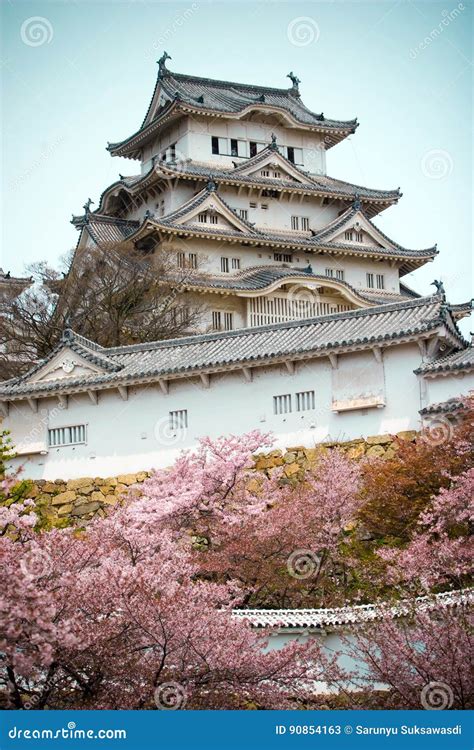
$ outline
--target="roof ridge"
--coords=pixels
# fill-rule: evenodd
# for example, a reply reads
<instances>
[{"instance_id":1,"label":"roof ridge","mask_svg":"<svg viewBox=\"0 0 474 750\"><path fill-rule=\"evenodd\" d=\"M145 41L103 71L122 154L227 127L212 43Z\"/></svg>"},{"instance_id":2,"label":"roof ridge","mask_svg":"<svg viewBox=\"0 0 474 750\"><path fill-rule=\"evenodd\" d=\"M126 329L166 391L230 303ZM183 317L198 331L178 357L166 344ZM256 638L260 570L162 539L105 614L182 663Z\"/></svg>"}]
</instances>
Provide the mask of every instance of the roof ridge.
<instances>
[{"instance_id":1,"label":"roof ridge","mask_svg":"<svg viewBox=\"0 0 474 750\"><path fill-rule=\"evenodd\" d=\"M268 91L273 93L277 92L281 94L285 94L294 97L292 93L292 87L282 88L268 86L264 86L232 81L228 81L219 79L215 79L204 76L196 76L189 74L177 73L166 68L166 74L160 79L165 82L167 78L175 78L183 80L194 80L212 85L221 86L234 86L238 88L242 88L251 89L263 92Z\"/></svg>"}]
</instances>

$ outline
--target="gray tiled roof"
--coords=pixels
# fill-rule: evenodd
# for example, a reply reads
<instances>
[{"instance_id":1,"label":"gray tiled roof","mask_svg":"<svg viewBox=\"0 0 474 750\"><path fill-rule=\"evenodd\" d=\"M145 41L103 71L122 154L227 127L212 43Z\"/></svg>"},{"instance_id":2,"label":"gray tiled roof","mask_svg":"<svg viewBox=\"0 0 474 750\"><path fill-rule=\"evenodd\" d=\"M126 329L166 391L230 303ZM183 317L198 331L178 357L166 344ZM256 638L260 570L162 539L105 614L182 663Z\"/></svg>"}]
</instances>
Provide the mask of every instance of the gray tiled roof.
<instances>
[{"instance_id":1,"label":"gray tiled roof","mask_svg":"<svg viewBox=\"0 0 474 750\"><path fill-rule=\"evenodd\" d=\"M446 372L460 370L470 370L474 368L474 348L472 344L461 351L456 352L436 361L424 364L416 370L417 373L422 374L429 374Z\"/></svg>"},{"instance_id":2,"label":"gray tiled roof","mask_svg":"<svg viewBox=\"0 0 474 750\"><path fill-rule=\"evenodd\" d=\"M473 589L464 589L463 590L443 592L430 597L419 597L414 600L403 600L395 604L387 603L349 606L338 608L312 609L294 609L234 610L232 614L235 619L246 620L252 626L257 628L284 629L312 629L335 628L373 622L388 616L393 618L402 617L413 613L414 605L418 612L423 612L459 606L467 606L473 599Z\"/></svg>"},{"instance_id":3,"label":"gray tiled roof","mask_svg":"<svg viewBox=\"0 0 474 750\"><path fill-rule=\"evenodd\" d=\"M124 220L95 213L91 213L87 219L84 217L74 217L79 220L71 222L79 229L85 227L92 238L97 244L116 243L121 242L131 236L140 226L140 221Z\"/></svg>"},{"instance_id":4,"label":"gray tiled roof","mask_svg":"<svg viewBox=\"0 0 474 750\"><path fill-rule=\"evenodd\" d=\"M161 78L162 90L172 99L178 94L181 101L200 107L224 113L228 112L239 113L251 104L264 104L286 110L300 123L310 125L322 125L329 128L343 128L356 129L357 119L346 121L326 119L323 114L314 113L307 108L292 88L284 89L266 87L218 80L176 73L169 71Z\"/></svg>"},{"instance_id":5,"label":"gray tiled roof","mask_svg":"<svg viewBox=\"0 0 474 750\"><path fill-rule=\"evenodd\" d=\"M439 414L447 415L448 414L458 414L466 409L466 402L460 398L451 398L446 401L435 403L421 409L418 413L422 416L427 416Z\"/></svg>"},{"instance_id":6,"label":"gray tiled roof","mask_svg":"<svg viewBox=\"0 0 474 750\"><path fill-rule=\"evenodd\" d=\"M6 382L0 387L0 399L5 400L30 394L46 395L64 390L84 390L93 386L104 387L109 385L151 381L161 378L187 376L204 371L211 372L223 368L262 365L287 358L303 358L343 348L381 346L393 340L415 337L431 331L442 325L448 327L454 344L460 346L464 343L454 323L448 323L446 307L442 297L435 296L416 300L326 316L307 320L220 333L197 335L179 339L105 349L69 331L63 344L56 348L55 353L64 345L84 356L101 357L121 370L87 377L28 383L29 373L17 379Z\"/></svg>"}]
</instances>

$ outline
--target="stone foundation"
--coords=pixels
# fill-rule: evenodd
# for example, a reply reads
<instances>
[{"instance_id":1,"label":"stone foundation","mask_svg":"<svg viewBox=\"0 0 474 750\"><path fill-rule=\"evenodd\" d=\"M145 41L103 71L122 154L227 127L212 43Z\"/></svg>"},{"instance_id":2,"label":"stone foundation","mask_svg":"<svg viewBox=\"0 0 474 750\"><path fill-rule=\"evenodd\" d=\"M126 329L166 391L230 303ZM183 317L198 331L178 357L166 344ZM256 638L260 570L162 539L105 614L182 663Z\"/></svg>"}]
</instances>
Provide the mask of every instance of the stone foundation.
<instances>
[{"instance_id":1,"label":"stone foundation","mask_svg":"<svg viewBox=\"0 0 474 750\"><path fill-rule=\"evenodd\" d=\"M41 480L20 482L14 494L16 499L29 498L34 500L39 519L38 528L45 529L56 527L79 526L90 520L96 515L105 516L108 508L117 504L132 485L140 484L151 475L148 471L105 478L94 478L88 477L64 481L59 479L54 481ZM351 458L356 460L366 457L376 456L389 459L395 455L399 439L414 441L417 433L413 431L399 432L396 436L382 435L348 441L325 443L313 448L298 446L289 448L285 451L277 450L254 455L255 471L269 474L275 467L283 467L282 482L289 484L303 480L305 470L313 465L322 449L341 448ZM255 482L256 491L259 483L257 479L250 482Z\"/></svg>"}]
</instances>

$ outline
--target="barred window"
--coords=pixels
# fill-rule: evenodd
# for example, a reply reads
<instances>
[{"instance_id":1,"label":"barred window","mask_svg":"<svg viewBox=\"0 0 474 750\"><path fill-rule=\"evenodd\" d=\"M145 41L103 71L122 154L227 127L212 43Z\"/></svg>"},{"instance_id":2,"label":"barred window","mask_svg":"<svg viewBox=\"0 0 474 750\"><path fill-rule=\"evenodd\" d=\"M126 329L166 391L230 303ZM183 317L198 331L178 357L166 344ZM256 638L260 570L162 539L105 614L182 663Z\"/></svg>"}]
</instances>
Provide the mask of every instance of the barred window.
<instances>
[{"instance_id":1,"label":"barred window","mask_svg":"<svg viewBox=\"0 0 474 750\"><path fill-rule=\"evenodd\" d=\"M309 218L307 217L300 217L301 219L301 229L305 231L308 231L309 229Z\"/></svg>"},{"instance_id":2,"label":"barred window","mask_svg":"<svg viewBox=\"0 0 474 750\"><path fill-rule=\"evenodd\" d=\"M197 269L197 254L195 253L189 253L188 256L188 260L189 268L193 269Z\"/></svg>"},{"instance_id":3,"label":"barred window","mask_svg":"<svg viewBox=\"0 0 474 750\"><path fill-rule=\"evenodd\" d=\"M224 315L224 330L228 331L233 329L233 313L229 312L225 312Z\"/></svg>"},{"instance_id":4,"label":"barred window","mask_svg":"<svg viewBox=\"0 0 474 750\"><path fill-rule=\"evenodd\" d=\"M362 242L363 240L363 235L362 231L357 231L355 234L355 240L358 242Z\"/></svg>"},{"instance_id":5,"label":"barred window","mask_svg":"<svg viewBox=\"0 0 474 750\"><path fill-rule=\"evenodd\" d=\"M249 219L248 218L248 210L246 209L238 209L238 213L241 218L245 220Z\"/></svg>"},{"instance_id":6,"label":"barred window","mask_svg":"<svg viewBox=\"0 0 474 750\"><path fill-rule=\"evenodd\" d=\"M351 230L346 230L344 234L345 239L349 241L352 241L353 239L353 231Z\"/></svg>"},{"instance_id":7,"label":"barred window","mask_svg":"<svg viewBox=\"0 0 474 750\"><path fill-rule=\"evenodd\" d=\"M229 273L229 259L225 257L221 257L221 272Z\"/></svg>"},{"instance_id":8,"label":"barred window","mask_svg":"<svg viewBox=\"0 0 474 750\"><path fill-rule=\"evenodd\" d=\"M212 326L213 330L218 331L222 330L221 329L221 312L219 311L212 311Z\"/></svg>"},{"instance_id":9,"label":"barred window","mask_svg":"<svg viewBox=\"0 0 474 750\"><path fill-rule=\"evenodd\" d=\"M296 393L296 407L298 412L303 411L311 410L315 409L315 394L314 389L310 391L300 392Z\"/></svg>"},{"instance_id":10,"label":"barred window","mask_svg":"<svg viewBox=\"0 0 474 750\"><path fill-rule=\"evenodd\" d=\"M75 445L86 444L87 432L85 423L80 425L69 426L50 429L48 431L48 443L49 447L57 447Z\"/></svg>"},{"instance_id":11,"label":"barred window","mask_svg":"<svg viewBox=\"0 0 474 750\"><path fill-rule=\"evenodd\" d=\"M339 280L344 280L344 270L342 269L336 269L336 278Z\"/></svg>"},{"instance_id":12,"label":"barred window","mask_svg":"<svg viewBox=\"0 0 474 750\"><path fill-rule=\"evenodd\" d=\"M185 268L186 266L186 257L184 252L178 252L177 255L177 264L179 268Z\"/></svg>"},{"instance_id":13,"label":"barred window","mask_svg":"<svg viewBox=\"0 0 474 750\"><path fill-rule=\"evenodd\" d=\"M291 216L291 228L294 230L298 230L299 228L299 217L297 216Z\"/></svg>"},{"instance_id":14,"label":"barred window","mask_svg":"<svg viewBox=\"0 0 474 750\"><path fill-rule=\"evenodd\" d=\"M366 275L367 287L370 288L374 288L374 274L372 273L367 273Z\"/></svg>"},{"instance_id":15,"label":"barred window","mask_svg":"<svg viewBox=\"0 0 474 750\"><path fill-rule=\"evenodd\" d=\"M238 258L232 258L231 261L232 268L233 270L237 270L240 269L240 259Z\"/></svg>"},{"instance_id":16,"label":"barred window","mask_svg":"<svg viewBox=\"0 0 474 750\"><path fill-rule=\"evenodd\" d=\"M203 212L198 215L198 221L201 223L207 223L207 213Z\"/></svg>"},{"instance_id":17,"label":"barred window","mask_svg":"<svg viewBox=\"0 0 474 750\"><path fill-rule=\"evenodd\" d=\"M380 289L384 289L384 275L382 274L377 274L376 276L376 280L377 288Z\"/></svg>"},{"instance_id":18,"label":"barred window","mask_svg":"<svg viewBox=\"0 0 474 750\"><path fill-rule=\"evenodd\" d=\"M334 274L334 272L332 268L327 268L326 267L325 272L326 277L332 278Z\"/></svg>"},{"instance_id":19,"label":"barred window","mask_svg":"<svg viewBox=\"0 0 474 750\"><path fill-rule=\"evenodd\" d=\"M210 214L210 223L213 224L217 224L218 222L218 216L215 214Z\"/></svg>"},{"instance_id":20,"label":"barred window","mask_svg":"<svg viewBox=\"0 0 474 750\"><path fill-rule=\"evenodd\" d=\"M274 414L284 414L292 412L291 394L283 394L285 395L274 396L273 399L274 410Z\"/></svg>"},{"instance_id":21,"label":"barred window","mask_svg":"<svg viewBox=\"0 0 474 750\"><path fill-rule=\"evenodd\" d=\"M169 426L171 430L180 430L188 428L188 414L187 410L178 410L174 411L169 411Z\"/></svg>"}]
</instances>

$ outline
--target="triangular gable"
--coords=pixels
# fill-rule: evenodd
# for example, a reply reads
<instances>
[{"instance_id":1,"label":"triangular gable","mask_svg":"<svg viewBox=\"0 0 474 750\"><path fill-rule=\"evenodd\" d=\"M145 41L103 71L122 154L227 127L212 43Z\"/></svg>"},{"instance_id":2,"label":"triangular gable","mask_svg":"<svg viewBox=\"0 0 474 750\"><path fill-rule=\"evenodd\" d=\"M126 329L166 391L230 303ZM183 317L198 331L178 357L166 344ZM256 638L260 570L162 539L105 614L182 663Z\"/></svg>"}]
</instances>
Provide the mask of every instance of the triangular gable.
<instances>
[{"instance_id":1,"label":"triangular gable","mask_svg":"<svg viewBox=\"0 0 474 750\"><path fill-rule=\"evenodd\" d=\"M244 163L236 167L232 172L243 176L254 177L258 179L279 179L287 181L292 180L301 184L306 184L314 182L308 174L299 169L294 165L275 148L268 146L255 156L249 159Z\"/></svg>"},{"instance_id":2,"label":"triangular gable","mask_svg":"<svg viewBox=\"0 0 474 750\"><path fill-rule=\"evenodd\" d=\"M25 378L26 382L36 383L44 381L84 378L105 374L107 371L72 349L69 346L65 345L50 359L41 366L30 376Z\"/></svg>"},{"instance_id":3,"label":"triangular gable","mask_svg":"<svg viewBox=\"0 0 474 750\"><path fill-rule=\"evenodd\" d=\"M158 221L165 224L170 223L176 226L191 226L209 230L228 229L236 230L245 234L255 233L253 225L238 216L234 210L218 195L215 189L208 187L181 207L178 211L163 217Z\"/></svg>"},{"instance_id":4,"label":"triangular gable","mask_svg":"<svg viewBox=\"0 0 474 750\"><path fill-rule=\"evenodd\" d=\"M388 238L375 226L361 210L352 208L347 211L320 231L314 235L314 239L320 242L331 242L348 244L352 244L356 247L362 244L368 246L390 249L398 249L399 245Z\"/></svg>"}]
</instances>

